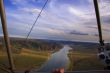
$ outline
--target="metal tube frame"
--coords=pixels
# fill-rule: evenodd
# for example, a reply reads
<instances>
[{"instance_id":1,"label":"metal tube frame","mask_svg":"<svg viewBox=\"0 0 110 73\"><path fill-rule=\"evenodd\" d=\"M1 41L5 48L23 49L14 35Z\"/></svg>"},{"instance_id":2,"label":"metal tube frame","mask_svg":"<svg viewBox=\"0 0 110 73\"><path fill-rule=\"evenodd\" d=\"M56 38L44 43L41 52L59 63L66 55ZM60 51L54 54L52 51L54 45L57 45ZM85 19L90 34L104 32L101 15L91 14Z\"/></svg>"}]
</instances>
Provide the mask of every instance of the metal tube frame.
<instances>
[{"instance_id":1,"label":"metal tube frame","mask_svg":"<svg viewBox=\"0 0 110 73\"><path fill-rule=\"evenodd\" d=\"M99 10L98 1L97 0L93 0L95 9L96 16L98 29L99 35L99 41L101 46L104 46L104 40L102 38L102 33L101 26L100 15Z\"/></svg>"},{"instance_id":2,"label":"metal tube frame","mask_svg":"<svg viewBox=\"0 0 110 73\"><path fill-rule=\"evenodd\" d=\"M4 38L6 49L9 62L11 72L14 73L14 64L12 54L10 43L10 42L7 29L7 25L5 12L4 5L4 1L2 0L0 0L0 13L1 19L2 27Z\"/></svg>"}]
</instances>

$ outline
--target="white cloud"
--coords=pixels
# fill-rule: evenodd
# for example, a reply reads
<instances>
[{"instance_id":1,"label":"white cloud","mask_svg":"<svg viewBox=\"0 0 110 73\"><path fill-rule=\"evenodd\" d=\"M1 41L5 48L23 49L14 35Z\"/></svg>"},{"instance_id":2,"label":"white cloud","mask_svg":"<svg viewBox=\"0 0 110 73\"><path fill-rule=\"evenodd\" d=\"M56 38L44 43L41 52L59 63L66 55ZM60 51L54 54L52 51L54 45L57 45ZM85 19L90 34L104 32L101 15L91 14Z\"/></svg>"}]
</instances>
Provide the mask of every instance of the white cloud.
<instances>
[{"instance_id":1,"label":"white cloud","mask_svg":"<svg viewBox=\"0 0 110 73\"><path fill-rule=\"evenodd\" d=\"M19 8L20 11L28 13L32 13L36 14L37 13L38 14L41 10L37 8ZM43 11L42 13L44 13Z\"/></svg>"},{"instance_id":2,"label":"white cloud","mask_svg":"<svg viewBox=\"0 0 110 73\"><path fill-rule=\"evenodd\" d=\"M90 19L95 17L95 15L91 15L94 13L90 13L84 12L73 7L70 7L68 8L70 12L71 13L75 16L82 17L80 18L86 19Z\"/></svg>"},{"instance_id":3,"label":"white cloud","mask_svg":"<svg viewBox=\"0 0 110 73\"><path fill-rule=\"evenodd\" d=\"M100 0L99 5L101 16L106 16L110 15L110 0Z\"/></svg>"},{"instance_id":4,"label":"white cloud","mask_svg":"<svg viewBox=\"0 0 110 73\"><path fill-rule=\"evenodd\" d=\"M20 4L27 3L27 0L12 0L10 1L14 4Z\"/></svg>"},{"instance_id":5,"label":"white cloud","mask_svg":"<svg viewBox=\"0 0 110 73\"><path fill-rule=\"evenodd\" d=\"M55 38L59 39L57 38L68 40L94 40L94 37L96 41L96 37L92 36L82 35L83 36L72 35L66 34L69 32L74 30L79 31L86 33L93 34L97 33L97 29L89 28L86 26L94 26L96 22L95 20L95 16L94 9L92 7L94 6L88 6L87 4L87 9L85 8L76 7L76 6L68 4L62 4L58 5L59 7L55 6L59 3L56 2L59 0L51 0L48 4L46 9L43 12L41 16L35 26L30 36L31 37L38 37L42 36L42 38L45 37L52 37L53 39ZM19 32L24 31L25 33L29 30L36 18L38 13L40 12L40 8L33 4L33 5L28 2L32 0L11 0L13 2L18 6L17 9L13 10L7 10L8 21L9 29L11 29L13 25L13 29L14 28L18 30L15 32ZM108 15L110 11L108 10L109 6L103 7L105 8L100 7L101 9L101 16L103 13L103 16ZM92 4L93 4L92 0L87 0ZM104 28L107 28L105 25L104 26ZM92 23L90 25L88 22ZM15 31L11 31L9 32L13 32ZM88 23L88 24L84 24L86 23ZM90 22L95 22L93 23ZM33 0L34 1L36 0ZM106 3L105 4L106 6ZM19 34L20 36L20 33Z\"/></svg>"}]
</instances>

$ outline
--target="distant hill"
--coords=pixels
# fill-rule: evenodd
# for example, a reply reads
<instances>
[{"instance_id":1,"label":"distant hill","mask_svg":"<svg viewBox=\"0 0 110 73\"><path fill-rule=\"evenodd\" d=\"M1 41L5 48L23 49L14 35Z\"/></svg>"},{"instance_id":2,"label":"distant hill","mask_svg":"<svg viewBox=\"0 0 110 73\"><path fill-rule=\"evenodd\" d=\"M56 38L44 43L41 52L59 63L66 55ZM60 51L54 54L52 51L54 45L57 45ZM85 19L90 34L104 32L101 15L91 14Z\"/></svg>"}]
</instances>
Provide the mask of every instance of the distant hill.
<instances>
[{"instance_id":1,"label":"distant hill","mask_svg":"<svg viewBox=\"0 0 110 73\"><path fill-rule=\"evenodd\" d=\"M49 50L49 51L53 50L51 51L61 49L63 46L62 45L57 43L58 42L54 43L56 42L49 42L45 40L37 39L28 39L27 42L25 38L18 38L12 37L10 38L11 48L12 48L14 52L18 52L24 48L34 50L40 50L42 51ZM0 43L4 48L3 43L4 42L2 37L0 37Z\"/></svg>"},{"instance_id":2,"label":"distant hill","mask_svg":"<svg viewBox=\"0 0 110 73\"><path fill-rule=\"evenodd\" d=\"M58 49L64 46L61 45L69 45L73 48L75 49L73 50L78 49L76 50L80 49L78 50L87 49L93 49L91 50L96 49L97 49L99 44L98 43L88 42L73 41L69 41L55 40L41 39L28 39L28 40L27 42L25 38L23 38L11 37L10 39L12 47L15 48L19 49L24 48L32 49L37 50L51 50ZM3 41L3 39L1 36L0 38L0 43L4 42Z\"/></svg>"}]
</instances>

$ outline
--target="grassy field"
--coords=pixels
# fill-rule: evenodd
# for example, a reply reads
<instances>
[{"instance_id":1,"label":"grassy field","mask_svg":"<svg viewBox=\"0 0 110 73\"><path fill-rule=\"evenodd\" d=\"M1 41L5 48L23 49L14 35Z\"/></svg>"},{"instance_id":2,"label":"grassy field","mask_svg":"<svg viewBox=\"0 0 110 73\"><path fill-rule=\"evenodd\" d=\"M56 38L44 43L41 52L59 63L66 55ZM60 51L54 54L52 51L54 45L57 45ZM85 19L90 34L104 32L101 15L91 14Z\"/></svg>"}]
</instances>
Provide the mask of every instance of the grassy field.
<instances>
[{"instance_id":1,"label":"grassy field","mask_svg":"<svg viewBox=\"0 0 110 73\"><path fill-rule=\"evenodd\" d=\"M51 42L50 40L34 39L28 39L27 43L25 39L25 38L10 37L10 41L11 47L10 45L13 54L15 69L17 70L21 70L21 71L33 69L38 69L47 61L50 56L50 54L60 49L61 47L62 49L62 45L61 45L57 43ZM3 37L0 37L0 66L1 68L1 64L6 64L4 65L9 66L8 63L8 61L5 47L3 39ZM4 73L4 72L0 70L0 73Z\"/></svg>"},{"instance_id":2,"label":"grassy field","mask_svg":"<svg viewBox=\"0 0 110 73\"><path fill-rule=\"evenodd\" d=\"M84 70L82 71L89 70L103 70L104 66L104 64L102 64L102 62L98 59L96 54L94 53L85 52L79 51L70 51L70 53L68 54L70 61L70 62L69 66L68 71L80 71Z\"/></svg>"},{"instance_id":3,"label":"grassy field","mask_svg":"<svg viewBox=\"0 0 110 73\"><path fill-rule=\"evenodd\" d=\"M13 54L14 62L16 70L22 70L35 69L39 69L41 66L42 65L47 61L49 56L50 56L51 53L48 51L35 51L27 49L22 49L22 52L19 54ZM0 52L0 64L4 64L8 65L7 56L5 53L6 52ZM0 73L2 72L0 69Z\"/></svg>"}]
</instances>

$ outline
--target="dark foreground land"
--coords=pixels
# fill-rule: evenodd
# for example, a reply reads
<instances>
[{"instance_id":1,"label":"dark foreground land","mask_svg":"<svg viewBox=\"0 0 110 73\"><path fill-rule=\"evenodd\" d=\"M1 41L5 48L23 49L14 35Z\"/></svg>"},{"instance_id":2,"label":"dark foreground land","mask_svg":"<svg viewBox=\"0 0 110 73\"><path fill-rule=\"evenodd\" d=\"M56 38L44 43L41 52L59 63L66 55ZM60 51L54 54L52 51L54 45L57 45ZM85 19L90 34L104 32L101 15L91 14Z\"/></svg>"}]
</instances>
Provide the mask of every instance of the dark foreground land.
<instances>
[{"instance_id":1,"label":"dark foreground land","mask_svg":"<svg viewBox=\"0 0 110 73\"><path fill-rule=\"evenodd\" d=\"M97 51L98 46L96 45L91 45L93 46L87 45L71 45L72 49L68 55L70 60L70 62L69 69L67 70L72 71L84 71L88 70L86 71L91 70L104 70L105 65L103 63L98 57L97 55L98 49Z\"/></svg>"},{"instance_id":2,"label":"dark foreground land","mask_svg":"<svg viewBox=\"0 0 110 73\"><path fill-rule=\"evenodd\" d=\"M61 47L62 49L62 46L56 43L51 43L47 41L40 40L30 39L26 42L24 38L11 38L11 45L12 53L14 61L15 66L15 70L19 71L23 71L27 70L36 69L36 70L40 68L48 59L52 53L60 49ZM7 55L6 53L6 49L4 45L4 42L2 37L0 37L0 68L2 67L6 69L6 71L8 67L9 68ZM0 73L4 73L6 72L0 69Z\"/></svg>"},{"instance_id":3,"label":"dark foreground land","mask_svg":"<svg viewBox=\"0 0 110 73\"><path fill-rule=\"evenodd\" d=\"M99 60L97 56L97 52L98 44L96 43L80 42L61 41L45 40L33 39L29 39L27 43L23 38L11 38L11 47L13 55L15 67L17 71L21 71L32 69L38 69L47 61L51 54L55 52L56 51L57 51L63 47L62 45L66 45L65 44L69 45L72 49L72 51L71 49L68 55L70 62L68 66L68 70L66 71L74 71L74 72L75 73L80 73L81 70L81 73L99 73L103 73L102 69L103 70L105 65ZM8 61L5 47L4 46L3 38L0 38L0 68L2 64L8 66L6 67L10 67L8 65ZM0 70L0 73L6 73L2 70ZM67 73L73 73L73 72L66 72ZM109 73L110 72L103 72L105 73ZM90 71L90 72L88 71L89 69ZM98 71L100 71L101 69L101 72ZM23 72L19 72L21 73Z\"/></svg>"}]
</instances>

